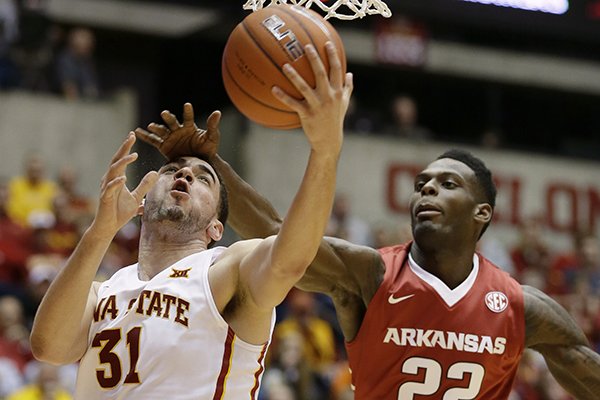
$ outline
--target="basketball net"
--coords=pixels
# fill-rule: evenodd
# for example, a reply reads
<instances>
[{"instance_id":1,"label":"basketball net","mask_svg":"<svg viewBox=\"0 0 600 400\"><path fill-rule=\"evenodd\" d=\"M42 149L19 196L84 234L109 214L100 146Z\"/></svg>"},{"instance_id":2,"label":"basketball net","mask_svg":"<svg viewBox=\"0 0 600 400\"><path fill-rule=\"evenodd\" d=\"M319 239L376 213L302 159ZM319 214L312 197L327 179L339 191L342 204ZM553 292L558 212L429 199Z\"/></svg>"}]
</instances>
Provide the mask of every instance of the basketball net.
<instances>
[{"instance_id":1,"label":"basketball net","mask_svg":"<svg viewBox=\"0 0 600 400\"><path fill-rule=\"evenodd\" d=\"M391 12L386 4L381 0L295 0L247 0L242 9L255 11L273 4L292 4L309 8L314 5L326 13L324 19L333 18L337 18L343 20L349 20L361 18L367 15L379 14L386 18L391 16ZM331 1L331 5L325 4Z\"/></svg>"}]
</instances>

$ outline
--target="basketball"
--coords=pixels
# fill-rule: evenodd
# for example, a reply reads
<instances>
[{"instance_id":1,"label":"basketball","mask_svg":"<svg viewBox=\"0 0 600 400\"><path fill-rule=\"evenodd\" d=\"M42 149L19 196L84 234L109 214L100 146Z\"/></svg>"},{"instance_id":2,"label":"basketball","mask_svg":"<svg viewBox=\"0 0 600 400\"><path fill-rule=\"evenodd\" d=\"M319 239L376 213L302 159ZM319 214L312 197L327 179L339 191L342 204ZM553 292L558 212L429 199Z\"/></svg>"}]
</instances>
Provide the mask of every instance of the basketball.
<instances>
[{"instance_id":1,"label":"basketball","mask_svg":"<svg viewBox=\"0 0 600 400\"><path fill-rule=\"evenodd\" d=\"M289 62L311 87L315 88L315 79L308 59L304 52L305 45L313 44L320 56L327 72L330 68L324 43L331 41L337 49L344 75L346 71L346 59L342 41L332 25L315 12L303 7L280 4L261 9L247 16L231 33L225 47L222 60L222 74L225 89L234 106L249 119L266 127L278 129L293 129L301 126L298 114L273 96L270 89L276 85L295 98L302 100L302 96L284 74L281 67Z\"/></svg>"}]
</instances>

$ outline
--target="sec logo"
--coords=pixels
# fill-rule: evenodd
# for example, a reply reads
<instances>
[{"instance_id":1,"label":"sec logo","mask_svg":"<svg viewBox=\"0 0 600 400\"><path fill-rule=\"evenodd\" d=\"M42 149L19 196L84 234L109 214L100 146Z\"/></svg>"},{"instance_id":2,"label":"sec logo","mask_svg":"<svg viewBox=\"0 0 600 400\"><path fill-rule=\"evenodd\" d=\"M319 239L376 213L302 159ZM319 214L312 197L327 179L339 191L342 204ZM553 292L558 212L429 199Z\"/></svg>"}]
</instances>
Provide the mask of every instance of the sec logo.
<instances>
[{"instance_id":1,"label":"sec logo","mask_svg":"<svg viewBox=\"0 0 600 400\"><path fill-rule=\"evenodd\" d=\"M506 295L502 292L494 291L495 292L490 292L486 294L485 298L485 302L487 306L492 312L499 313L503 311L507 308L508 304L508 299Z\"/></svg>"}]
</instances>

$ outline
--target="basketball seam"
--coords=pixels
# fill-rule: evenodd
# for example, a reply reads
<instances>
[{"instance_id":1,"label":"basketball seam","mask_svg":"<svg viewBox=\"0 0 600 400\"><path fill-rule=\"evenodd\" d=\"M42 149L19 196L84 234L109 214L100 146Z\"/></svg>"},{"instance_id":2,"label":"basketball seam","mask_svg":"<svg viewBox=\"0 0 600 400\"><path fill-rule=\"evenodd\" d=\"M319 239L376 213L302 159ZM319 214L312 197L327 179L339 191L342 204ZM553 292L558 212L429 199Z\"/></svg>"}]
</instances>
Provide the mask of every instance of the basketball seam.
<instances>
[{"instance_id":1,"label":"basketball seam","mask_svg":"<svg viewBox=\"0 0 600 400\"><path fill-rule=\"evenodd\" d=\"M302 20L298 19L295 15L288 10L282 7L281 10L283 12L290 16L298 25L302 28L309 38L311 43L315 48L317 47L310 32L302 22ZM314 20L307 15L303 13L302 15L309 17L309 18L312 22L316 22ZM325 33L330 41L331 39L330 35L329 37L329 32L325 32Z\"/></svg>"},{"instance_id":2,"label":"basketball seam","mask_svg":"<svg viewBox=\"0 0 600 400\"><path fill-rule=\"evenodd\" d=\"M247 28L246 23L245 21L242 21L242 28L243 28L250 38L264 55L268 58L271 63L283 74L282 68L278 65L275 61L262 47L253 35L250 29Z\"/></svg>"},{"instance_id":3,"label":"basketball seam","mask_svg":"<svg viewBox=\"0 0 600 400\"><path fill-rule=\"evenodd\" d=\"M235 78L229 69L229 64L226 62L224 62L225 67L225 71L231 80L240 91L247 96L253 100L257 103L267 108L280 112L288 114L298 114L294 111L291 111L278 108L265 103L256 98L246 91L235 79Z\"/></svg>"}]
</instances>

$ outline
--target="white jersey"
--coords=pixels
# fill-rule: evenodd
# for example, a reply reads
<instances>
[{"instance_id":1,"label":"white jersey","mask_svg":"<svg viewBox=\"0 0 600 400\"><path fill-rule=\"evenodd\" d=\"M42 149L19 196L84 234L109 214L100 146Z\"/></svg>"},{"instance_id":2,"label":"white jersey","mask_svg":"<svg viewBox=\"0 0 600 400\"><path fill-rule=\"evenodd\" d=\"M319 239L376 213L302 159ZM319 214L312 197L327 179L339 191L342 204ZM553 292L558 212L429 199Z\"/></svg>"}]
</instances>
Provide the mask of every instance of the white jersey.
<instances>
[{"instance_id":1,"label":"white jersey","mask_svg":"<svg viewBox=\"0 0 600 400\"><path fill-rule=\"evenodd\" d=\"M224 250L222 246L185 257L148 281L138 280L138 264L121 269L99 287L97 303L89 333L88 349L81 360L77 379L76 398L83 400L106 399L163 399L227 400L256 399L264 368L264 360L268 345L252 345L238 338L220 314L214 302L209 285L208 271L215 258ZM275 311L272 312L271 334L275 323Z\"/></svg>"}]
</instances>

